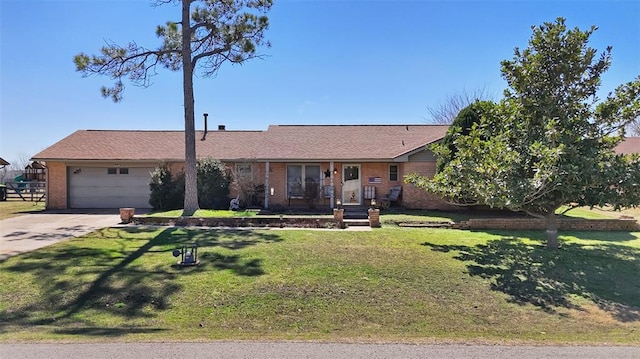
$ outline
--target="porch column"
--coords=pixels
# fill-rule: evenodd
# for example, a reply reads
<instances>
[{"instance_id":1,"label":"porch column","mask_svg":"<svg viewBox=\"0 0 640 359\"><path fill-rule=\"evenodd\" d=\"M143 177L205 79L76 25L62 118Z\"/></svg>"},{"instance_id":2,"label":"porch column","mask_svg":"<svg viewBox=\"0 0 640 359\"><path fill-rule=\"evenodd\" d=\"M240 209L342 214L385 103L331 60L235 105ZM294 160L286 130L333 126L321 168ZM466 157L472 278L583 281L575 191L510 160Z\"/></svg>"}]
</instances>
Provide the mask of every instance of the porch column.
<instances>
[{"instance_id":1,"label":"porch column","mask_svg":"<svg viewBox=\"0 0 640 359\"><path fill-rule=\"evenodd\" d=\"M330 185L332 189L330 197L330 207L333 208L335 207L335 191L336 191L334 183L334 162L330 160Z\"/></svg>"},{"instance_id":2,"label":"porch column","mask_svg":"<svg viewBox=\"0 0 640 359\"><path fill-rule=\"evenodd\" d=\"M268 160L265 164L265 181L264 202L264 208L267 209L269 208L269 202L270 192L269 179L270 163Z\"/></svg>"},{"instance_id":3,"label":"porch column","mask_svg":"<svg viewBox=\"0 0 640 359\"><path fill-rule=\"evenodd\" d=\"M49 209L49 186L50 182L49 175L49 171L48 167L45 167L45 209ZM69 173L68 172L66 165L65 166L65 173Z\"/></svg>"}]
</instances>

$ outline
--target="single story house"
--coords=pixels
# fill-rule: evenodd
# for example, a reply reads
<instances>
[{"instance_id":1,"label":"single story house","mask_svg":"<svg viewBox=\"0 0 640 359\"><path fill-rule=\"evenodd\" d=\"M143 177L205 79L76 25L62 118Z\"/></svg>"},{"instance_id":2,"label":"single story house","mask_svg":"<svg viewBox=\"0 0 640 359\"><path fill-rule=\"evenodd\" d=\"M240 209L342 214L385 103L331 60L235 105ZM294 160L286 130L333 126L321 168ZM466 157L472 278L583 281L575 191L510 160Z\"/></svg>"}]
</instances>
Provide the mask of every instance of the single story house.
<instances>
[{"instance_id":1,"label":"single story house","mask_svg":"<svg viewBox=\"0 0 640 359\"><path fill-rule=\"evenodd\" d=\"M401 203L405 208L442 209L451 207L437 197L403 182L405 174L417 173L431 177L435 172L436 158L426 146L443 138L449 126L442 125L272 125L265 131L230 131L221 125L215 131L196 131L196 152L198 158L212 157L226 164L230 171L265 187L264 206L305 206L305 189L312 185L317 194L316 205L334 207L339 200L344 205L369 205L372 198L381 199L394 186L402 186ZM78 208L110 208L127 207L148 208L150 172L160 163L168 163L176 174L184 165L184 131L79 130L35 155L32 159L45 162L47 167L47 208L54 209Z\"/></svg>"},{"instance_id":2,"label":"single story house","mask_svg":"<svg viewBox=\"0 0 640 359\"><path fill-rule=\"evenodd\" d=\"M621 154L629 154L640 153L640 137L627 137L624 141L617 145L615 149L616 153Z\"/></svg>"},{"instance_id":3,"label":"single story house","mask_svg":"<svg viewBox=\"0 0 640 359\"><path fill-rule=\"evenodd\" d=\"M343 205L369 205L372 198L379 200L394 186L402 186L401 205L406 208L427 209L448 209L453 208L436 196L403 182L404 175L415 173L431 177L436 172L436 158L427 145L441 140L449 128L444 125L272 125L265 131L230 131L222 125L213 131L196 131L196 153L198 158L215 158L226 164L231 173L265 189L263 206L306 206L306 197L310 188L315 193L316 205L334 207L339 200ZM79 130L33 156L33 160L44 161L47 167L47 209L85 208L110 208L127 207L148 208L150 172L161 163L167 163L176 174L184 167L184 131ZM615 149L620 153L640 153L640 138L629 138ZM238 193L237 187L232 186L232 197Z\"/></svg>"}]
</instances>

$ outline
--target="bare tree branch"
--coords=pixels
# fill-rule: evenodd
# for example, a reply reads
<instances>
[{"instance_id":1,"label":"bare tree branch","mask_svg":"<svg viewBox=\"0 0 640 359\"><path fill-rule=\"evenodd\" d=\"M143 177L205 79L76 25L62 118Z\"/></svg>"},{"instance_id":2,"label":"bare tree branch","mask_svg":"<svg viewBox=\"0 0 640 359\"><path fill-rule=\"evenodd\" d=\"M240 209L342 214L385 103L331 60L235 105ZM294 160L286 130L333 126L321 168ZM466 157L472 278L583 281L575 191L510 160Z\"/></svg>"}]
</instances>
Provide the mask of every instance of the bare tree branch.
<instances>
[{"instance_id":1,"label":"bare tree branch","mask_svg":"<svg viewBox=\"0 0 640 359\"><path fill-rule=\"evenodd\" d=\"M427 122L435 124L451 124L461 110L478 100L493 100L494 96L488 93L484 87L469 93L465 88L459 93L452 94L448 96L441 102L435 106L429 107L427 109L428 115Z\"/></svg>"},{"instance_id":2,"label":"bare tree branch","mask_svg":"<svg viewBox=\"0 0 640 359\"><path fill-rule=\"evenodd\" d=\"M627 136L632 137L640 137L640 118L637 118L637 119L628 123L626 129Z\"/></svg>"}]
</instances>

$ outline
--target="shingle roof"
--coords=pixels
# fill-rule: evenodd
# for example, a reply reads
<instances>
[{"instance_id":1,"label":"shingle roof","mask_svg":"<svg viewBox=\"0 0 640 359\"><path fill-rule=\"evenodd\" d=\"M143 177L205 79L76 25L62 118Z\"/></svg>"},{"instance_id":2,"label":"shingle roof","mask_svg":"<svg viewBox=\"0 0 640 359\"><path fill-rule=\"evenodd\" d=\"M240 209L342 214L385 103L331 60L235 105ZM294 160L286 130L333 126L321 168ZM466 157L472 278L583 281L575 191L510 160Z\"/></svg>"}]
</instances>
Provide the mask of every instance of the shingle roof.
<instances>
[{"instance_id":1,"label":"shingle roof","mask_svg":"<svg viewBox=\"0 0 640 359\"><path fill-rule=\"evenodd\" d=\"M423 147L442 138L449 126L436 125L281 125L269 126L268 131L209 131L205 141L200 141L203 131L196 131L196 154L201 158L208 156L222 160L238 160L243 159L284 161L307 160L391 160ZM184 159L184 131L131 131L79 130L35 155L32 159L43 160L126 160L180 161Z\"/></svg>"},{"instance_id":2,"label":"shingle roof","mask_svg":"<svg viewBox=\"0 0 640 359\"><path fill-rule=\"evenodd\" d=\"M624 139L624 141L617 145L615 149L616 153L623 154L625 154L640 153L640 137L629 137Z\"/></svg>"},{"instance_id":3,"label":"shingle roof","mask_svg":"<svg viewBox=\"0 0 640 359\"><path fill-rule=\"evenodd\" d=\"M35 155L33 159L44 160L126 160L180 161L184 159L184 131L121 131L99 130L79 130ZM258 131L211 131L207 134L206 140L201 141L203 131L196 131L196 152L198 157L205 157L209 156L222 159L243 159L254 158L257 149L264 132Z\"/></svg>"},{"instance_id":4,"label":"shingle roof","mask_svg":"<svg viewBox=\"0 0 640 359\"><path fill-rule=\"evenodd\" d=\"M396 158L440 139L445 135L449 126L435 125L300 125L274 125L269 127L266 133L264 145L264 156L271 159L290 160L316 159L323 160L389 160Z\"/></svg>"}]
</instances>

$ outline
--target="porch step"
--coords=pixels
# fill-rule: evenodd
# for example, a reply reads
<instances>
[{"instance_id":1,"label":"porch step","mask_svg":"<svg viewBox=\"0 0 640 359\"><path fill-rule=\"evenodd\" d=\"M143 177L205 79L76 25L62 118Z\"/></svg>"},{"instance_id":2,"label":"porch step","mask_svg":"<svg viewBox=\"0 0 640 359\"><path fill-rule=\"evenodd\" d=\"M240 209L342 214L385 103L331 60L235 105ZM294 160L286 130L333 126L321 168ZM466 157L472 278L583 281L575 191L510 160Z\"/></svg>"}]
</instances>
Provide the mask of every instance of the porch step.
<instances>
[{"instance_id":1,"label":"porch step","mask_svg":"<svg viewBox=\"0 0 640 359\"><path fill-rule=\"evenodd\" d=\"M345 220L348 219L368 219L368 213L366 212L362 212L348 211L350 212L345 211L343 215Z\"/></svg>"},{"instance_id":2,"label":"porch step","mask_svg":"<svg viewBox=\"0 0 640 359\"><path fill-rule=\"evenodd\" d=\"M347 219L367 219L368 217L368 207L362 206L345 206L344 209L344 218Z\"/></svg>"},{"instance_id":3,"label":"porch step","mask_svg":"<svg viewBox=\"0 0 640 359\"><path fill-rule=\"evenodd\" d=\"M367 219L344 219L344 223L347 227L364 226L369 226L369 220Z\"/></svg>"},{"instance_id":4,"label":"porch step","mask_svg":"<svg viewBox=\"0 0 640 359\"><path fill-rule=\"evenodd\" d=\"M354 227L355 226L369 226L368 213L367 211L368 207L360 206L352 206L346 207L345 205L345 210L343 215L345 225Z\"/></svg>"}]
</instances>

